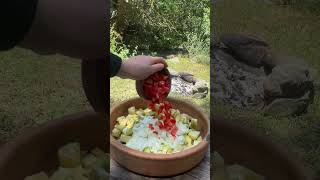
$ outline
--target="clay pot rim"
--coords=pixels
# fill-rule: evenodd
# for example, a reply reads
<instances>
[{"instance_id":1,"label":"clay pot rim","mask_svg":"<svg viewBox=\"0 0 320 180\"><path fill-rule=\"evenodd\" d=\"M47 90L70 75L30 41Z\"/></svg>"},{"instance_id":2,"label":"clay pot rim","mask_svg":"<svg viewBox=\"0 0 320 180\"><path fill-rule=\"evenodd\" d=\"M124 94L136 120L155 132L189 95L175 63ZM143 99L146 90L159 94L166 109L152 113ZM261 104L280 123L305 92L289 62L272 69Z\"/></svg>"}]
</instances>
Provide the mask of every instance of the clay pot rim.
<instances>
[{"instance_id":1,"label":"clay pot rim","mask_svg":"<svg viewBox=\"0 0 320 180\"><path fill-rule=\"evenodd\" d=\"M197 145L189 149L179 152L171 154L157 154L142 152L125 146L116 140L111 134L111 129L110 132L110 143L111 147L112 147L129 155L129 156L133 156L142 159L150 160L163 161L168 161L172 160L181 159L198 154L198 152L205 151L203 150L208 149L209 143L207 140L210 136L210 125L208 116L204 113L200 109L189 102L187 101L182 101L178 99L172 98L167 98L170 102L170 100L179 101L189 105L189 106L193 107L196 111L200 112L202 119L204 119L207 125L207 133L203 135L203 140ZM116 108L124 104L129 101L133 101L141 98L137 97L136 98L132 98L125 101L123 101L113 106L110 111L110 115Z\"/></svg>"},{"instance_id":2,"label":"clay pot rim","mask_svg":"<svg viewBox=\"0 0 320 180\"><path fill-rule=\"evenodd\" d=\"M64 116L51 121L49 121L34 127L28 128L24 130L16 137L12 140L1 146L0 151L1 156L0 157L0 169L5 166L6 162L10 159L21 146L22 145L26 144L34 138L32 137L37 137L45 132L49 129L54 129L61 126L61 124L68 124L73 123L78 119L82 117L94 116L98 116L98 114L93 111L82 111L84 112L80 112L69 115Z\"/></svg>"}]
</instances>

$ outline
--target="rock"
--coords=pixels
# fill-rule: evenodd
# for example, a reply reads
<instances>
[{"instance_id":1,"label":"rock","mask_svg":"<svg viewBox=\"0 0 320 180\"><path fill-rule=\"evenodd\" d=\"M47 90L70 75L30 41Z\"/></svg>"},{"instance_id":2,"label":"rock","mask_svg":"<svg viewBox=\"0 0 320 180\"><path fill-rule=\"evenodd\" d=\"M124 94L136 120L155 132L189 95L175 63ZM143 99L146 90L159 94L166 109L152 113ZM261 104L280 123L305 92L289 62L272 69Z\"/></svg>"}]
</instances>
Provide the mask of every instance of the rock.
<instances>
[{"instance_id":1,"label":"rock","mask_svg":"<svg viewBox=\"0 0 320 180\"><path fill-rule=\"evenodd\" d=\"M180 78L187 82L195 84L197 81L197 79L191 74L187 72L179 72L178 75L179 73Z\"/></svg>"},{"instance_id":2,"label":"rock","mask_svg":"<svg viewBox=\"0 0 320 180\"><path fill-rule=\"evenodd\" d=\"M307 92L303 97L294 99L288 98L280 98L275 100L270 104L264 108L264 114L267 115L271 115L281 117L285 117L295 115L301 115L301 114L306 112L308 106L310 101L310 92Z\"/></svg>"},{"instance_id":3,"label":"rock","mask_svg":"<svg viewBox=\"0 0 320 180\"><path fill-rule=\"evenodd\" d=\"M267 100L272 100L276 98L296 98L300 97L309 91L313 93L314 88L313 87L313 81L308 68L303 66L292 64L286 64L280 65L275 67L272 72L264 82L263 86L264 90L264 95Z\"/></svg>"},{"instance_id":4,"label":"rock","mask_svg":"<svg viewBox=\"0 0 320 180\"><path fill-rule=\"evenodd\" d=\"M293 56L284 55L276 52L273 52L269 51L271 52L267 54L263 60L263 64L265 72L267 75L271 73L273 68L279 65L288 64L295 64L303 66L308 66L308 65L305 60L304 60L301 58Z\"/></svg>"},{"instance_id":5,"label":"rock","mask_svg":"<svg viewBox=\"0 0 320 180\"><path fill-rule=\"evenodd\" d=\"M178 72L172 69L168 68L169 74L170 72L171 77L178 77L179 76Z\"/></svg>"},{"instance_id":6,"label":"rock","mask_svg":"<svg viewBox=\"0 0 320 180\"><path fill-rule=\"evenodd\" d=\"M208 85L204 80L200 80L199 82L198 80L192 88L192 90L193 94L198 93L202 93L207 94L209 89L208 86Z\"/></svg>"},{"instance_id":7,"label":"rock","mask_svg":"<svg viewBox=\"0 0 320 180\"><path fill-rule=\"evenodd\" d=\"M234 34L225 34L221 36L221 40L224 45L229 48L232 54L235 58L236 59L241 61L251 66L256 67L260 67L263 65L264 59L265 58L270 54L270 51L267 43L261 38L253 36L241 34L236 34L232 33Z\"/></svg>"},{"instance_id":8,"label":"rock","mask_svg":"<svg viewBox=\"0 0 320 180\"><path fill-rule=\"evenodd\" d=\"M237 107L257 106L255 105L263 103L263 81L266 77L262 69L254 68L236 60L222 49L215 49L213 54L214 54L211 65L211 83L213 87L210 89L212 90L211 97L214 103L222 103L230 105Z\"/></svg>"},{"instance_id":9,"label":"rock","mask_svg":"<svg viewBox=\"0 0 320 180\"><path fill-rule=\"evenodd\" d=\"M202 99L206 97L207 94L205 93L197 93L193 94L193 97L198 99Z\"/></svg>"},{"instance_id":10,"label":"rock","mask_svg":"<svg viewBox=\"0 0 320 180\"><path fill-rule=\"evenodd\" d=\"M242 33L225 33L220 36L220 41L226 46L230 48L232 48L240 46L252 45L261 46L265 46L267 47L268 45L264 39L255 35L249 35Z\"/></svg>"}]
</instances>

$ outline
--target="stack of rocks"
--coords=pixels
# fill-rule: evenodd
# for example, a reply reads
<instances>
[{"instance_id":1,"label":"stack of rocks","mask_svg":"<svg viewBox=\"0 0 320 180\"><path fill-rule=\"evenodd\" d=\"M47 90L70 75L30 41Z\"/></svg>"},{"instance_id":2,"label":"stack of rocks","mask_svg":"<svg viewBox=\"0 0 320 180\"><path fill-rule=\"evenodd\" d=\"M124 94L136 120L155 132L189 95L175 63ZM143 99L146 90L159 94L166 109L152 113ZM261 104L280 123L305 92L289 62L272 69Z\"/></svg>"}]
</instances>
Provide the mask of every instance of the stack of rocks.
<instances>
[{"instance_id":1,"label":"stack of rocks","mask_svg":"<svg viewBox=\"0 0 320 180\"><path fill-rule=\"evenodd\" d=\"M309 104L313 101L314 93L314 71L300 58L280 54L271 49L266 41L256 36L234 33L224 34L220 37L221 45L213 48L214 54L212 58L211 72L211 83L213 87L211 96L214 102L221 102L241 107L262 107L257 105L262 105L265 115L272 115L285 116L294 115L298 115L306 111Z\"/></svg>"}]
</instances>

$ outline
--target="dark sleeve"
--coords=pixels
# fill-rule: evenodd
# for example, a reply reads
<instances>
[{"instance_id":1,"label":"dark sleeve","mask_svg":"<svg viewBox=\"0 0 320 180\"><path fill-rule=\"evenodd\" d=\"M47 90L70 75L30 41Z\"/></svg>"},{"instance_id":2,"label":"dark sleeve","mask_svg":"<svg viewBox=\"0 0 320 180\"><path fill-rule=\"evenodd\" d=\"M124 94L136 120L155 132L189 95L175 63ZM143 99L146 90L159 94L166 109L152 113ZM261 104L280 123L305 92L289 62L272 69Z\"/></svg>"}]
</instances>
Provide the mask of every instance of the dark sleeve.
<instances>
[{"instance_id":1,"label":"dark sleeve","mask_svg":"<svg viewBox=\"0 0 320 180\"><path fill-rule=\"evenodd\" d=\"M110 77L114 77L116 74L117 76L117 74L121 67L122 63L122 59L119 57L111 53L110 56L110 61L109 65Z\"/></svg>"},{"instance_id":2,"label":"dark sleeve","mask_svg":"<svg viewBox=\"0 0 320 180\"><path fill-rule=\"evenodd\" d=\"M8 50L12 48L17 45L21 41L22 41L24 37L29 30L35 16L37 4L38 0L0 0L0 20L1 24L0 31L0 50Z\"/></svg>"}]
</instances>

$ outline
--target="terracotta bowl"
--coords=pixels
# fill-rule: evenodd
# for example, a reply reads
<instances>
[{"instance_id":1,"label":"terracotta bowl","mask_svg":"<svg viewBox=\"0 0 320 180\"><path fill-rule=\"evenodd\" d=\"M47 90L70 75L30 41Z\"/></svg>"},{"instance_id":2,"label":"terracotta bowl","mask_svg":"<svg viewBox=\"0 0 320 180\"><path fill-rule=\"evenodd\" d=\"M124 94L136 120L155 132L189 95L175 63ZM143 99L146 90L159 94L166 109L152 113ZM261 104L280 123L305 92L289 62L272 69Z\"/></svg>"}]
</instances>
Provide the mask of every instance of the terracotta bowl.
<instances>
[{"instance_id":1,"label":"terracotta bowl","mask_svg":"<svg viewBox=\"0 0 320 180\"><path fill-rule=\"evenodd\" d=\"M230 122L222 118L215 117L212 129L212 133L213 149L221 154L225 158L225 163L230 164L236 163L244 166L264 176L269 180L307 180L312 179L312 172L304 168L303 163L297 156L295 156L286 150L286 147L283 147L274 143L265 137L259 136L253 131L236 124L235 122Z\"/></svg>"},{"instance_id":2,"label":"terracotta bowl","mask_svg":"<svg viewBox=\"0 0 320 180\"><path fill-rule=\"evenodd\" d=\"M138 94L140 97L145 99L150 100L150 98L149 97L145 95L143 88L144 80L140 80L136 81L136 90ZM171 87L171 76L169 70L166 68L165 68L159 72L161 73L168 76L169 78L169 91L170 93ZM169 93L166 96L167 97Z\"/></svg>"},{"instance_id":3,"label":"terracotta bowl","mask_svg":"<svg viewBox=\"0 0 320 180\"><path fill-rule=\"evenodd\" d=\"M208 149L208 143L206 140L209 136L209 123L208 118L203 112L193 105L189 103L179 100L168 98L170 99L167 100L171 102L174 108L178 108L180 111L188 114L198 119L200 128L201 134L204 140L196 146L187 150L177 153L165 155L147 153L139 151L129 148L122 144L110 135L110 154L113 159L125 168L142 175L158 177L161 176L170 176L179 174L187 171L191 169L197 165L203 158ZM123 102L115 106L111 109L110 116L110 127L112 130L116 123L116 119L120 116L126 115L129 113L127 111L129 107L134 106L137 108L146 108L146 103L143 99L139 98L135 98Z\"/></svg>"},{"instance_id":4,"label":"terracotta bowl","mask_svg":"<svg viewBox=\"0 0 320 180\"><path fill-rule=\"evenodd\" d=\"M79 142L84 150L88 150L93 148L98 147L107 152L109 152L109 144L107 136L108 133L106 129L107 124L105 119L93 112L85 112L63 117L58 120L53 120L39 127L28 130L12 141L5 145L0 150L0 180L21 180L25 177L41 171L45 171L49 173L57 167L58 160L57 157L57 151L61 146L74 141Z\"/></svg>"}]
</instances>

